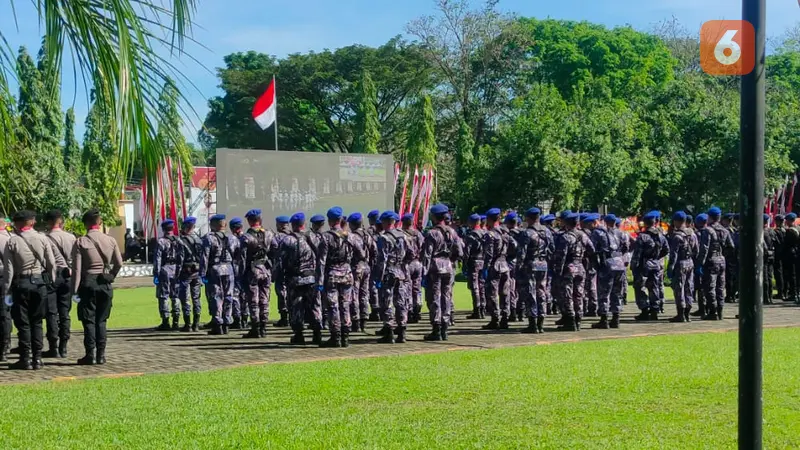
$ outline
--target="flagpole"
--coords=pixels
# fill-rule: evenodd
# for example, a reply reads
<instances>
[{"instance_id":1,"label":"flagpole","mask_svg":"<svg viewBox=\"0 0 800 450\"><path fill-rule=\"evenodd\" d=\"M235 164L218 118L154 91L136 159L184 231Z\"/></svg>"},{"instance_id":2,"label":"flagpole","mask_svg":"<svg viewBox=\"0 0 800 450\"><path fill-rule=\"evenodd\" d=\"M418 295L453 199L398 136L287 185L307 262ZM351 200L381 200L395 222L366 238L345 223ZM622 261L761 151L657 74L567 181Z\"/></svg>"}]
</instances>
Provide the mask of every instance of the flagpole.
<instances>
[{"instance_id":1,"label":"flagpole","mask_svg":"<svg viewBox=\"0 0 800 450\"><path fill-rule=\"evenodd\" d=\"M276 81L274 73L273 75L274 96L275 114L274 132L275 146L275 151L278 151L278 126L277 103L277 86Z\"/></svg>"}]
</instances>

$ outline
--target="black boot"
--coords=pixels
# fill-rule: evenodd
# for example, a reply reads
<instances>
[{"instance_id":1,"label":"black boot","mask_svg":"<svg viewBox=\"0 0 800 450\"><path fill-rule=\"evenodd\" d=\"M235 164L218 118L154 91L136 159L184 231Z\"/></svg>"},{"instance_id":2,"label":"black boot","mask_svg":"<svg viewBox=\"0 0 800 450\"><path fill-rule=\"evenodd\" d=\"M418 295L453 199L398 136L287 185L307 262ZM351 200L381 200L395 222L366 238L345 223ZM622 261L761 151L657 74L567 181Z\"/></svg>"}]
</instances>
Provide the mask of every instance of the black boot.
<instances>
[{"instance_id":1,"label":"black boot","mask_svg":"<svg viewBox=\"0 0 800 450\"><path fill-rule=\"evenodd\" d=\"M267 322L265 321L261 321L259 322L258 323L258 329L259 337L262 338L266 337L267 333Z\"/></svg>"},{"instance_id":2,"label":"black boot","mask_svg":"<svg viewBox=\"0 0 800 450\"><path fill-rule=\"evenodd\" d=\"M341 334L341 347L343 348L347 348L350 346L349 337L349 331L345 329L344 328Z\"/></svg>"},{"instance_id":3,"label":"black boot","mask_svg":"<svg viewBox=\"0 0 800 450\"><path fill-rule=\"evenodd\" d=\"M172 321L171 331L180 331L179 316L173 316Z\"/></svg>"},{"instance_id":4,"label":"black boot","mask_svg":"<svg viewBox=\"0 0 800 450\"><path fill-rule=\"evenodd\" d=\"M691 307L686 307L683 312L684 312L684 322L691 322Z\"/></svg>"},{"instance_id":5,"label":"black boot","mask_svg":"<svg viewBox=\"0 0 800 450\"><path fill-rule=\"evenodd\" d=\"M259 322L253 322L249 331L247 334L243 335L243 338L251 339L255 339L260 337Z\"/></svg>"},{"instance_id":6,"label":"black boot","mask_svg":"<svg viewBox=\"0 0 800 450\"><path fill-rule=\"evenodd\" d=\"M366 333L366 329L365 328L367 320L363 318L359 320L359 326L360 332L365 333Z\"/></svg>"},{"instance_id":7,"label":"black boot","mask_svg":"<svg viewBox=\"0 0 800 450\"><path fill-rule=\"evenodd\" d=\"M32 366L33 370L41 370L43 367L42 354L41 353L33 355L32 362Z\"/></svg>"},{"instance_id":8,"label":"black boot","mask_svg":"<svg viewBox=\"0 0 800 450\"><path fill-rule=\"evenodd\" d=\"M397 343L406 343L406 327L398 327L399 331L398 331L396 340L394 341Z\"/></svg>"},{"instance_id":9,"label":"black boot","mask_svg":"<svg viewBox=\"0 0 800 450\"><path fill-rule=\"evenodd\" d=\"M5 346L1 345L0 346L0 362L6 362L8 358L7 359L7 354Z\"/></svg>"},{"instance_id":10,"label":"black boot","mask_svg":"<svg viewBox=\"0 0 800 450\"><path fill-rule=\"evenodd\" d=\"M303 328L299 328L294 330L294 334L293 335L290 339L290 344L295 345L305 345L306 343L303 332Z\"/></svg>"},{"instance_id":11,"label":"black boot","mask_svg":"<svg viewBox=\"0 0 800 450\"><path fill-rule=\"evenodd\" d=\"M60 339L59 344L58 350L60 359L61 358L67 358L68 354L68 339Z\"/></svg>"},{"instance_id":12,"label":"black boot","mask_svg":"<svg viewBox=\"0 0 800 450\"><path fill-rule=\"evenodd\" d=\"M716 320L723 320L723 307L719 307L716 312L717 318Z\"/></svg>"},{"instance_id":13,"label":"black boot","mask_svg":"<svg viewBox=\"0 0 800 450\"><path fill-rule=\"evenodd\" d=\"M380 319L380 317L377 311L378 310L373 309L370 313L368 320L372 322L379 321Z\"/></svg>"},{"instance_id":14,"label":"black boot","mask_svg":"<svg viewBox=\"0 0 800 450\"><path fill-rule=\"evenodd\" d=\"M615 329L619 328L620 322L620 317L619 313L612 314L612 318L609 324L609 327Z\"/></svg>"},{"instance_id":15,"label":"black boot","mask_svg":"<svg viewBox=\"0 0 800 450\"><path fill-rule=\"evenodd\" d=\"M650 311L645 309L641 311L641 313L633 318L637 321L649 321L651 316Z\"/></svg>"},{"instance_id":16,"label":"black boot","mask_svg":"<svg viewBox=\"0 0 800 450\"><path fill-rule=\"evenodd\" d=\"M556 321L555 324L555 325L560 326L567 324L569 319L568 320L568 316L566 314L562 314L561 318Z\"/></svg>"},{"instance_id":17,"label":"black boot","mask_svg":"<svg viewBox=\"0 0 800 450\"><path fill-rule=\"evenodd\" d=\"M221 332L223 335L227 335L229 331L229 325L224 323L222 324L221 325Z\"/></svg>"},{"instance_id":18,"label":"black boot","mask_svg":"<svg viewBox=\"0 0 800 450\"><path fill-rule=\"evenodd\" d=\"M669 320L669 322L674 323L682 323L686 321L685 319L684 308L680 307L677 307L677 315Z\"/></svg>"},{"instance_id":19,"label":"black boot","mask_svg":"<svg viewBox=\"0 0 800 450\"><path fill-rule=\"evenodd\" d=\"M539 334L543 334L544 332L543 326L545 318L546 317L541 316L539 318L538 316L536 320L537 324L537 329Z\"/></svg>"},{"instance_id":20,"label":"black boot","mask_svg":"<svg viewBox=\"0 0 800 450\"><path fill-rule=\"evenodd\" d=\"M98 365L104 365L106 362L105 353L105 349L103 348L98 347L97 349L95 363Z\"/></svg>"},{"instance_id":21,"label":"black boot","mask_svg":"<svg viewBox=\"0 0 800 450\"><path fill-rule=\"evenodd\" d=\"M509 327L509 321L508 317L505 317L505 316L501 318L498 328L501 329L508 329Z\"/></svg>"},{"instance_id":22,"label":"black boot","mask_svg":"<svg viewBox=\"0 0 800 450\"><path fill-rule=\"evenodd\" d=\"M415 324L419 322L419 321L415 313L412 312L409 316L407 323L411 324Z\"/></svg>"},{"instance_id":23,"label":"black boot","mask_svg":"<svg viewBox=\"0 0 800 450\"><path fill-rule=\"evenodd\" d=\"M649 317L650 322L651 321L658 321L658 317L659 311L658 309L651 309Z\"/></svg>"},{"instance_id":24,"label":"black boot","mask_svg":"<svg viewBox=\"0 0 800 450\"><path fill-rule=\"evenodd\" d=\"M475 320L480 319L480 313L479 308L474 308L472 314L467 316L466 319L471 320Z\"/></svg>"},{"instance_id":25,"label":"black boot","mask_svg":"<svg viewBox=\"0 0 800 450\"><path fill-rule=\"evenodd\" d=\"M528 334L538 334L539 332L538 328L536 324L536 319L534 318L529 318L528 321L529 322L528 327L524 328L521 332L521 333Z\"/></svg>"},{"instance_id":26,"label":"black boot","mask_svg":"<svg viewBox=\"0 0 800 450\"><path fill-rule=\"evenodd\" d=\"M386 336L387 334L391 334L393 333L391 328L387 326L385 326L375 332L375 335L378 336Z\"/></svg>"},{"instance_id":27,"label":"black boot","mask_svg":"<svg viewBox=\"0 0 800 450\"><path fill-rule=\"evenodd\" d=\"M486 311L485 307L480 307L479 310L480 315L480 319L485 319L485 315Z\"/></svg>"},{"instance_id":28,"label":"black boot","mask_svg":"<svg viewBox=\"0 0 800 450\"><path fill-rule=\"evenodd\" d=\"M424 336L424 340L427 341L442 341L441 328L439 324L434 324L432 330L433 331L429 334Z\"/></svg>"},{"instance_id":29,"label":"black boot","mask_svg":"<svg viewBox=\"0 0 800 450\"><path fill-rule=\"evenodd\" d=\"M211 325L211 329L208 331L208 335L223 335L222 330L220 324L219 324L214 321Z\"/></svg>"},{"instance_id":30,"label":"black boot","mask_svg":"<svg viewBox=\"0 0 800 450\"><path fill-rule=\"evenodd\" d=\"M193 316L192 327L192 331L197 332L199 329L200 314L194 314Z\"/></svg>"},{"instance_id":31,"label":"black boot","mask_svg":"<svg viewBox=\"0 0 800 450\"><path fill-rule=\"evenodd\" d=\"M77 360L77 364L80 365L94 365L95 363L95 353L94 349L88 349L87 347L86 351L86 355L84 357Z\"/></svg>"},{"instance_id":32,"label":"black boot","mask_svg":"<svg viewBox=\"0 0 800 450\"><path fill-rule=\"evenodd\" d=\"M49 344L48 351L44 352L41 356L45 358L57 358L59 357L58 346L58 341L59 340L55 339L53 340L49 340L48 343Z\"/></svg>"},{"instance_id":33,"label":"black boot","mask_svg":"<svg viewBox=\"0 0 800 450\"><path fill-rule=\"evenodd\" d=\"M582 320L581 316L576 315L574 320L575 324L575 327L576 331L580 331L581 329L581 324Z\"/></svg>"},{"instance_id":34,"label":"black boot","mask_svg":"<svg viewBox=\"0 0 800 450\"><path fill-rule=\"evenodd\" d=\"M157 327L156 328L157 331L170 331L171 327L169 323L169 318L162 318L162 320L161 324Z\"/></svg>"},{"instance_id":35,"label":"black boot","mask_svg":"<svg viewBox=\"0 0 800 450\"><path fill-rule=\"evenodd\" d=\"M340 332L336 331L332 331L331 336L328 340L321 344L321 347L326 348L341 348L341 336Z\"/></svg>"},{"instance_id":36,"label":"black boot","mask_svg":"<svg viewBox=\"0 0 800 450\"><path fill-rule=\"evenodd\" d=\"M587 312L586 317L597 317L597 313L596 310L592 309L591 309Z\"/></svg>"},{"instance_id":37,"label":"black boot","mask_svg":"<svg viewBox=\"0 0 800 450\"><path fill-rule=\"evenodd\" d=\"M608 320L607 315L604 314L600 316L600 321L591 325L592 330L593 329L608 329L610 328Z\"/></svg>"},{"instance_id":38,"label":"black boot","mask_svg":"<svg viewBox=\"0 0 800 450\"><path fill-rule=\"evenodd\" d=\"M393 330L389 327L385 327L381 330L385 330L385 331L382 336L378 341L378 343L385 344L394 344L395 342L394 334Z\"/></svg>"},{"instance_id":39,"label":"black boot","mask_svg":"<svg viewBox=\"0 0 800 450\"><path fill-rule=\"evenodd\" d=\"M273 325L276 327L286 327L290 324L288 324L287 312L280 312L280 320Z\"/></svg>"},{"instance_id":40,"label":"black boot","mask_svg":"<svg viewBox=\"0 0 800 450\"><path fill-rule=\"evenodd\" d=\"M495 330L499 329L499 327L498 318L494 317L492 317L489 323L483 326L482 325L482 329L487 330Z\"/></svg>"},{"instance_id":41,"label":"black boot","mask_svg":"<svg viewBox=\"0 0 800 450\"><path fill-rule=\"evenodd\" d=\"M18 361L10 365L8 369L15 370L33 370L33 367L31 359L27 353L21 353Z\"/></svg>"},{"instance_id":42,"label":"black boot","mask_svg":"<svg viewBox=\"0 0 800 450\"><path fill-rule=\"evenodd\" d=\"M449 325L445 323L443 324L442 324L440 328L441 332L442 341L447 341L448 339L448 331Z\"/></svg>"},{"instance_id":43,"label":"black boot","mask_svg":"<svg viewBox=\"0 0 800 450\"><path fill-rule=\"evenodd\" d=\"M516 311L512 310L509 315L507 321L508 322L510 323L517 322L517 320Z\"/></svg>"},{"instance_id":44,"label":"black boot","mask_svg":"<svg viewBox=\"0 0 800 450\"><path fill-rule=\"evenodd\" d=\"M563 317L566 319L562 325L558 327L557 331L577 331L575 318L576 317L567 315Z\"/></svg>"},{"instance_id":45,"label":"black boot","mask_svg":"<svg viewBox=\"0 0 800 450\"><path fill-rule=\"evenodd\" d=\"M313 331L312 344L317 345L319 345L318 346L322 344L322 332L320 328L314 328Z\"/></svg>"},{"instance_id":46,"label":"black boot","mask_svg":"<svg viewBox=\"0 0 800 450\"><path fill-rule=\"evenodd\" d=\"M701 317L701 318L705 316L705 308L703 303L699 303L698 310L692 313L691 312L691 316L696 317Z\"/></svg>"},{"instance_id":47,"label":"black boot","mask_svg":"<svg viewBox=\"0 0 800 450\"><path fill-rule=\"evenodd\" d=\"M183 316L184 321L184 325L182 329L179 331L184 332L190 332L192 331L191 326L191 320L189 315L188 314Z\"/></svg>"},{"instance_id":48,"label":"black boot","mask_svg":"<svg viewBox=\"0 0 800 450\"><path fill-rule=\"evenodd\" d=\"M713 306L709 306L706 310L707 314L706 315L702 317L702 320L710 321L717 320L716 308Z\"/></svg>"}]
</instances>

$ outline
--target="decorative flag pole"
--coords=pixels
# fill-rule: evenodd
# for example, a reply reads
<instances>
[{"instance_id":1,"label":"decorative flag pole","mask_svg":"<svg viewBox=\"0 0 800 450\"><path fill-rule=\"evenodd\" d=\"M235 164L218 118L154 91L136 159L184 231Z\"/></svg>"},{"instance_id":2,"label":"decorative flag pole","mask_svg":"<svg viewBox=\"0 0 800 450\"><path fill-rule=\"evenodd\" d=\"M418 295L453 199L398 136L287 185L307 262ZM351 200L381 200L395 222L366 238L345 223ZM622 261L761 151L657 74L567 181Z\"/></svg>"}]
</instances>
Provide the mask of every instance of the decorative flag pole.
<instances>
[{"instance_id":1,"label":"decorative flag pole","mask_svg":"<svg viewBox=\"0 0 800 450\"><path fill-rule=\"evenodd\" d=\"M264 94L257 99L252 112L252 116L261 129L265 130L274 124L275 150L278 151L278 134L277 111L276 82L273 74L273 78Z\"/></svg>"}]
</instances>

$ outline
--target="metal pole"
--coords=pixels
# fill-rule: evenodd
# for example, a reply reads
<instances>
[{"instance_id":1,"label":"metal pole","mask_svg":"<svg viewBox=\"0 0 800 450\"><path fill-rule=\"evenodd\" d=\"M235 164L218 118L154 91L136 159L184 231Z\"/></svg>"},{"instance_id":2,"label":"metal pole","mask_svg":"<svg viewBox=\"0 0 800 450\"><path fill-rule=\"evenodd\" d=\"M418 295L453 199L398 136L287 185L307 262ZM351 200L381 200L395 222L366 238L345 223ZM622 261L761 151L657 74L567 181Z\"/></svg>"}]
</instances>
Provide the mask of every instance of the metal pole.
<instances>
[{"instance_id":1,"label":"metal pole","mask_svg":"<svg viewBox=\"0 0 800 450\"><path fill-rule=\"evenodd\" d=\"M765 77L765 0L743 0L742 19L752 24L755 30L755 65L753 71L741 78L741 111L740 208L742 219L739 250L741 259L739 277L740 296L739 313L739 380L738 403L738 439L739 449L758 450L762 449L762 350L763 252L762 248L763 228L764 167Z\"/></svg>"},{"instance_id":2,"label":"metal pole","mask_svg":"<svg viewBox=\"0 0 800 450\"><path fill-rule=\"evenodd\" d=\"M275 75L273 75L274 95L275 116L274 127L275 150L278 151L278 126L277 103L277 86L276 82Z\"/></svg>"}]
</instances>

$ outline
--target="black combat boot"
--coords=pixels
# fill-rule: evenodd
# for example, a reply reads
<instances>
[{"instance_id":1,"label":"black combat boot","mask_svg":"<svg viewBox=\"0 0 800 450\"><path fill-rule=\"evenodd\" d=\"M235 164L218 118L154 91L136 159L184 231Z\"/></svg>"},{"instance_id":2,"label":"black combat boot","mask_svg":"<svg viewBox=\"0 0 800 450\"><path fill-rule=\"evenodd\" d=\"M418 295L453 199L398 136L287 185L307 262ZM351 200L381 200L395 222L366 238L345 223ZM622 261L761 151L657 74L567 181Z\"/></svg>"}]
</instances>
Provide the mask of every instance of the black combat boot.
<instances>
[{"instance_id":1,"label":"black combat boot","mask_svg":"<svg viewBox=\"0 0 800 450\"><path fill-rule=\"evenodd\" d=\"M180 323L179 325L180 320L179 316L173 316L172 321L171 331L179 331L180 329Z\"/></svg>"},{"instance_id":2,"label":"black combat boot","mask_svg":"<svg viewBox=\"0 0 800 450\"><path fill-rule=\"evenodd\" d=\"M317 345L321 345L322 343L322 332L320 328L316 327L313 330L312 344Z\"/></svg>"},{"instance_id":3,"label":"black combat boot","mask_svg":"<svg viewBox=\"0 0 800 450\"><path fill-rule=\"evenodd\" d=\"M39 353L38 354L34 354L32 360L32 366L33 370L41 370L43 367L42 355L43 354Z\"/></svg>"},{"instance_id":4,"label":"black combat boot","mask_svg":"<svg viewBox=\"0 0 800 450\"><path fill-rule=\"evenodd\" d=\"M690 307L686 307L683 312L684 314L684 322L691 322L691 307L689 306Z\"/></svg>"},{"instance_id":5,"label":"black combat boot","mask_svg":"<svg viewBox=\"0 0 800 450\"><path fill-rule=\"evenodd\" d=\"M571 332L578 331L576 324L576 320L574 316L566 315L565 320L563 324L557 328L557 331L567 331Z\"/></svg>"},{"instance_id":6,"label":"black combat boot","mask_svg":"<svg viewBox=\"0 0 800 450\"><path fill-rule=\"evenodd\" d=\"M566 314L562 314L560 318L555 323L555 325L559 326L567 324L570 319L567 317L570 317Z\"/></svg>"},{"instance_id":7,"label":"black combat boot","mask_svg":"<svg viewBox=\"0 0 800 450\"><path fill-rule=\"evenodd\" d=\"M365 333L366 333L366 329L365 328L367 320L363 318L359 320L359 326L360 332Z\"/></svg>"},{"instance_id":8,"label":"black combat boot","mask_svg":"<svg viewBox=\"0 0 800 450\"><path fill-rule=\"evenodd\" d=\"M200 314L194 314L193 316L192 327L192 331L195 332L199 331L199 328Z\"/></svg>"},{"instance_id":9,"label":"black combat boot","mask_svg":"<svg viewBox=\"0 0 800 450\"><path fill-rule=\"evenodd\" d=\"M595 309L590 309L589 310L585 316L588 317L597 317L598 315Z\"/></svg>"},{"instance_id":10,"label":"black combat boot","mask_svg":"<svg viewBox=\"0 0 800 450\"><path fill-rule=\"evenodd\" d=\"M27 352L21 352L19 360L9 366L9 369L14 370L33 370L32 360Z\"/></svg>"},{"instance_id":11,"label":"black combat boot","mask_svg":"<svg viewBox=\"0 0 800 450\"><path fill-rule=\"evenodd\" d=\"M258 323L258 329L259 337L262 338L266 337L267 333L267 322L265 321L261 321L259 322Z\"/></svg>"},{"instance_id":12,"label":"black combat boot","mask_svg":"<svg viewBox=\"0 0 800 450\"><path fill-rule=\"evenodd\" d=\"M517 322L516 311L512 310L509 314L507 320L509 323Z\"/></svg>"},{"instance_id":13,"label":"black combat boot","mask_svg":"<svg viewBox=\"0 0 800 450\"><path fill-rule=\"evenodd\" d=\"M77 364L80 365L94 365L95 363L95 351L94 349L86 348L85 351L86 353L84 357L77 360Z\"/></svg>"},{"instance_id":14,"label":"black combat boot","mask_svg":"<svg viewBox=\"0 0 800 450\"><path fill-rule=\"evenodd\" d=\"M677 307L677 315L674 317L669 319L669 322L674 323L682 323L686 321L685 319L684 308L680 307Z\"/></svg>"},{"instance_id":15,"label":"black combat boot","mask_svg":"<svg viewBox=\"0 0 800 450\"><path fill-rule=\"evenodd\" d=\"M419 322L419 321L415 313L411 312L413 313L409 314L409 315L407 323L411 324L415 324Z\"/></svg>"},{"instance_id":16,"label":"black combat boot","mask_svg":"<svg viewBox=\"0 0 800 450\"><path fill-rule=\"evenodd\" d=\"M482 329L487 330L495 330L499 329L498 317L492 317L489 323L485 325L482 326Z\"/></svg>"},{"instance_id":17,"label":"black combat boot","mask_svg":"<svg viewBox=\"0 0 800 450\"><path fill-rule=\"evenodd\" d=\"M440 329L442 341L447 341L448 339L448 331L449 325L445 323L443 324L442 324Z\"/></svg>"},{"instance_id":18,"label":"black combat boot","mask_svg":"<svg viewBox=\"0 0 800 450\"><path fill-rule=\"evenodd\" d=\"M377 336L384 336L393 334L391 327L385 325L380 329L375 332L376 337Z\"/></svg>"},{"instance_id":19,"label":"black combat boot","mask_svg":"<svg viewBox=\"0 0 800 450\"><path fill-rule=\"evenodd\" d=\"M502 316L500 322L498 326L499 329L508 329L509 327L509 320L507 316Z\"/></svg>"},{"instance_id":20,"label":"black combat boot","mask_svg":"<svg viewBox=\"0 0 800 450\"><path fill-rule=\"evenodd\" d=\"M394 344L395 342L394 334L393 330L389 327L383 327L386 331L378 341L378 343L383 344Z\"/></svg>"},{"instance_id":21,"label":"black combat boot","mask_svg":"<svg viewBox=\"0 0 800 450\"><path fill-rule=\"evenodd\" d=\"M260 324L259 322L252 322L249 332L247 334L243 335L243 338L252 339L260 338L260 332L259 328Z\"/></svg>"},{"instance_id":22,"label":"black combat boot","mask_svg":"<svg viewBox=\"0 0 800 450\"><path fill-rule=\"evenodd\" d=\"M380 319L380 317L378 311L374 309L371 310L368 320L372 322L379 321Z\"/></svg>"},{"instance_id":23,"label":"black combat boot","mask_svg":"<svg viewBox=\"0 0 800 450\"><path fill-rule=\"evenodd\" d=\"M694 317L699 317L701 318L705 316L705 307L704 303L699 303L698 308L698 310L690 314Z\"/></svg>"},{"instance_id":24,"label":"black combat boot","mask_svg":"<svg viewBox=\"0 0 800 450\"><path fill-rule=\"evenodd\" d=\"M480 319L485 319L486 309L485 307L480 307L479 309Z\"/></svg>"},{"instance_id":25,"label":"black combat boot","mask_svg":"<svg viewBox=\"0 0 800 450\"><path fill-rule=\"evenodd\" d=\"M288 317L287 312L280 312L280 320L273 325L276 327L286 327L289 325L287 315Z\"/></svg>"},{"instance_id":26,"label":"black combat boot","mask_svg":"<svg viewBox=\"0 0 800 450\"><path fill-rule=\"evenodd\" d=\"M543 334L544 332L543 326L545 318L546 317L541 316L539 318L538 316L536 320L537 322L537 329L539 334Z\"/></svg>"},{"instance_id":27,"label":"black combat boot","mask_svg":"<svg viewBox=\"0 0 800 450\"><path fill-rule=\"evenodd\" d=\"M576 331L580 331L581 330L581 326L582 318L581 316L576 315L574 320L575 324L575 327Z\"/></svg>"},{"instance_id":28,"label":"black combat boot","mask_svg":"<svg viewBox=\"0 0 800 450\"><path fill-rule=\"evenodd\" d=\"M59 356L61 358L67 358L68 354L68 339L61 339L59 342L59 348L58 346Z\"/></svg>"},{"instance_id":29,"label":"black combat boot","mask_svg":"<svg viewBox=\"0 0 800 450\"><path fill-rule=\"evenodd\" d=\"M305 345L306 343L304 336L302 327L301 327L294 330L294 334L293 335L290 339L290 344L295 345Z\"/></svg>"},{"instance_id":30,"label":"black combat boot","mask_svg":"<svg viewBox=\"0 0 800 450\"><path fill-rule=\"evenodd\" d=\"M642 310L640 314L633 318L637 321L649 321L651 316L650 311L646 309Z\"/></svg>"},{"instance_id":31,"label":"black combat boot","mask_svg":"<svg viewBox=\"0 0 800 450\"><path fill-rule=\"evenodd\" d=\"M97 349L95 363L98 365L102 365L106 364L105 349L105 348L98 347Z\"/></svg>"},{"instance_id":32,"label":"black combat boot","mask_svg":"<svg viewBox=\"0 0 800 450\"><path fill-rule=\"evenodd\" d=\"M221 332L223 335L227 335L229 331L229 325L224 323L221 326Z\"/></svg>"},{"instance_id":33,"label":"black combat boot","mask_svg":"<svg viewBox=\"0 0 800 450\"><path fill-rule=\"evenodd\" d=\"M717 320L716 308L714 306L710 306L706 308L706 315L702 317L702 320L710 321L715 320Z\"/></svg>"},{"instance_id":34,"label":"black combat boot","mask_svg":"<svg viewBox=\"0 0 800 450\"><path fill-rule=\"evenodd\" d=\"M341 347L343 348L347 348L350 346L349 337L349 332L347 328L346 327L342 329L341 338Z\"/></svg>"},{"instance_id":35,"label":"black combat boot","mask_svg":"<svg viewBox=\"0 0 800 450\"><path fill-rule=\"evenodd\" d=\"M0 362L6 362L8 358L7 357L7 353L6 348L4 343L0 343Z\"/></svg>"},{"instance_id":36,"label":"black combat boot","mask_svg":"<svg viewBox=\"0 0 800 450\"><path fill-rule=\"evenodd\" d=\"M341 341L341 332L333 330L331 334L331 337L326 341L321 344L321 347L326 348L340 348L342 344Z\"/></svg>"},{"instance_id":37,"label":"black combat boot","mask_svg":"<svg viewBox=\"0 0 800 450\"><path fill-rule=\"evenodd\" d=\"M471 315L469 315L465 318L468 320L475 320L480 319L480 312L479 308L474 308Z\"/></svg>"},{"instance_id":38,"label":"black combat boot","mask_svg":"<svg viewBox=\"0 0 800 450\"><path fill-rule=\"evenodd\" d=\"M719 307L716 312L716 320L723 320L723 307Z\"/></svg>"},{"instance_id":39,"label":"black combat boot","mask_svg":"<svg viewBox=\"0 0 800 450\"><path fill-rule=\"evenodd\" d=\"M208 335L223 335L222 330L220 324L216 323L216 321L215 321L211 323L211 328L208 332Z\"/></svg>"},{"instance_id":40,"label":"black combat boot","mask_svg":"<svg viewBox=\"0 0 800 450\"><path fill-rule=\"evenodd\" d=\"M406 327L400 327L399 325L398 330L397 337L395 341L397 343L406 343Z\"/></svg>"},{"instance_id":41,"label":"black combat boot","mask_svg":"<svg viewBox=\"0 0 800 450\"><path fill-rule=\"evenodd\" d=\"M427 341L441 341L442 339L441 330L441 326L438 324L434 324L432 328L432 332L431 333L424 336L424 340Z\"/></svg>"},{"instance_id":42,"label":"black combat boot","mask_svg":"<svg viewBox=\"0 0 800 450\"><path fill-rule=\"evenodd\" d=\"M620 314L618 313L614 313L611 320L609 324L610 328L615 329L619 328L620 324Z\"/></svg>"},{"instance_id":43,"label":"black combat boot","mask_svg":"<svg viewBox=\"0 0 800 450\"><path fill-rule=\"evenodd\" d=\"M593 329L608 329L610 328L607 315L605 314L604 314L600 316L600 321L591 325L592 330Z\"/></svg>"},{"instance_id":44,"label":"black combat boot","mask_svg":"<svg viewBox=\"0 0 800 450\"><path fill-rule=\"evenodd\" d=\"M157 327L156 328L157 331L170 331L171 327L169 323L169 318L164 317L166 318L162 318L162 323Z\"/></svg>"},{"instance_id":45,"label":"black combat boot","mask_svg":"<svg viewBox=\"0 0 800 450\"><path fill-rule=\"evenodd\" d=\"M184 332L189 332L193 329L191 327L191 322L190 315L187 314L183 316L184 321L184 325L182 329L179 331Z\"/></svg>"},{"instance_id":46,"label":"black combat boot","mask_svg":"<svg viewBox=\"0 0 800 450\"><path fill-rule=\"evenodd\" d=\"M57 338L52 340L48 340L48 346L49 344L48 350L41 355L42 357L47 358L57 358L60 356L58 350L58 342Z\"/></svg>"},{"instance_id":47,"label":"black combat boot","mask_svg":"<svg viewBox=\"0 0 800 450\"><path fill-rule=\"evenodd\" d=\"M652 321L658 321L658 315L660 310L656 309L651 309L650 311L649 320Z\"/></svg>"},{"instance_id":48,"label":"black combat boot","mask_svg":"<svg viewBox=\"0 0 800 450\"><path fill-rule=\"evenodd\" d=\"M528 327L525 328L521 330L521 333L528 334L538 334L539 332L538 328L536 324L536 319L534 318L529 318L528 321L529 322Z\"/></svg>"}]
</instances>

